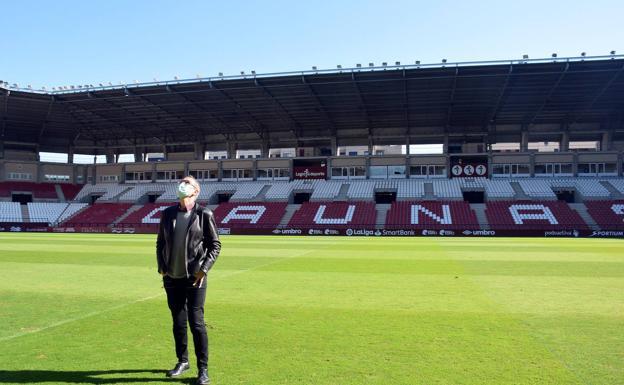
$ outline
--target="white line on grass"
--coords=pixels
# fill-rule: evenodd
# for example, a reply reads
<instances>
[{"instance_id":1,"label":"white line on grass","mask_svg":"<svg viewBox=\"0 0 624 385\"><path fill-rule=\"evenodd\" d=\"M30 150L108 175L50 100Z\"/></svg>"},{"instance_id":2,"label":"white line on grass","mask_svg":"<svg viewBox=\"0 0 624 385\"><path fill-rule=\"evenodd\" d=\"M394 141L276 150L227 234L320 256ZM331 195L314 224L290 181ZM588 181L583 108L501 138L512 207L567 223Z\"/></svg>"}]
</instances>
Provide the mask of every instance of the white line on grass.
<instances>
[{"instance_id":1,"label":"white line on grass","mask_svg":"<svg viewBox=\"0 0 624 385\"><path fill-rule=\"evenodd\" d=\"M46 326L0 338L0 342L2 342L23 336L36 333L72 322L78 321L122 308L131 305L156 298L163 295L164 291L160 293L135 300L114 306L109 308L91 312L77 317L74 317L59 321ZM295 254L245 269L235 271L229 274L218 276L211 280L212 281L222 279L254 270L263 267L278 263L288 259L290 259L302 256L318 250L317 249L307 251Z\"/></svg>"}]
</instances>

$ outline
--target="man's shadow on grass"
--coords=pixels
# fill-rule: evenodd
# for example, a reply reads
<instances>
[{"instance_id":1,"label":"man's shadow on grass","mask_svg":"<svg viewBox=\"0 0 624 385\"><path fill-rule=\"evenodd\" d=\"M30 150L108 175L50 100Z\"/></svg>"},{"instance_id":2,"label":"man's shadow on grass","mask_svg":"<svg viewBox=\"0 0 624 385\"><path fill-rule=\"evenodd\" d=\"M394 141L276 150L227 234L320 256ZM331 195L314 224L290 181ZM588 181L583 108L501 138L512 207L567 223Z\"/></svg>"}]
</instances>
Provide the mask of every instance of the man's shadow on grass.
<instances>
[{"instance_id":1,"label":"man's shadow on grass","mask_svg":"<svg viewBox=\"0 0 624 385\"><path fill-rule=\"evenodd\" d=\"M167 382L188 383L195 379L188 376L184 378L169 378L165 377L165 370L145 369L123 369L119 370L108 370L64 371L60 370L56 371L52 370L0 370L0 384L5 383L17 383L32 384L52 382L75 384L73 383L92 384L140 383L161 382ZM148 377L144 374L157 374L161 374L162 378Z\"/></svg>"}]
</instances>

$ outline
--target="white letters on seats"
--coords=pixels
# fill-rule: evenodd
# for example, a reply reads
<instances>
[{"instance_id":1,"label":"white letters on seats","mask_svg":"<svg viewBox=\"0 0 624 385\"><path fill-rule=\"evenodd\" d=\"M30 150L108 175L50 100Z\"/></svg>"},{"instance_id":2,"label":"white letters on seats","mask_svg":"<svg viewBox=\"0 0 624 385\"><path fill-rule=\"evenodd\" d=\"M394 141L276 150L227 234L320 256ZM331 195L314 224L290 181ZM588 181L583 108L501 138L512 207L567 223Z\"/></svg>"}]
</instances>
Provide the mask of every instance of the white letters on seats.
<instances>
[{"instance_id":1,"label":"white letters on seats","mask_svg":"<svg viewBox=\"0 0 624 385\"><path fill-rule=\"evenodd\" d=\"M551 224L555 225L560 224L556 218L550 209L550 208L542 204L514 204L509 206L509 211L513 219L515 224L524 224L524 220L547 220ZM537 213L526 213L521 211L540 211Z\"/></svg>"},{"instance_id":2,"label":"white letters on seats","mask_svg":"<svg viewBox=\"0 0 624 385\"><path fill-rule=\"evenodd\" d=\"M449 205L444 204L440 207L442 207L442 215L441 217L435 213L426 208L421 205L414 204L416 205L411 205L411 224L419 224L419 211L430 217L437 222L441 224L452 224L452 218Z\"/></svg>"},{"instance_id":3,"label":"white letters on seats","mask_svg":"<svg viewBox=\"0 0 624 385\"><path fill-rule=\"evenodd\" d=\"M624 215L624 204L614 204L611 206L611 210L617 215ZM624 219L623 220L624 222Z\"/></svg>"},{"instance_id":4,"label":"white letters on seats","mask_svg":"<svg viewBox=\"0 0 624 385\"><path fill-rule=\"evenodd\" d=\"M349 205L346 213L343 218L323 218L323 216L327 207L326 205L320 205L315 215L314 220L315 224L347 224L352 221L355 209L355 205Z\"/></svg>"},{"instance_id":5,"label":"white letters on seats","mask_svg":"<svg viewBox=\"0 0 624 385\"><path fill-rule=\"evenodd\" d=\"M222 221L223 224L227 223L231 220L249 220L249 223L256 224L260 219L266 210L266 206L256 205L242 205L236 207L232 209ZM239 211L243 211L243 213L239 213Z\"/></svg>"},{"instance_id":6,"label":"white letters on seats","mask_svg":"<svg viewBox=\"0 0 624 385\"><path fill-rule=\"evenodd\" d=\"M142 223L151 224L159 224L160 222L160 218L154 218L155 214L161 211L164 211L168 206L164 205L166 206L161 206L154 209L148 214L144 217L142 219Z\"/></svg>"}]
</instances>

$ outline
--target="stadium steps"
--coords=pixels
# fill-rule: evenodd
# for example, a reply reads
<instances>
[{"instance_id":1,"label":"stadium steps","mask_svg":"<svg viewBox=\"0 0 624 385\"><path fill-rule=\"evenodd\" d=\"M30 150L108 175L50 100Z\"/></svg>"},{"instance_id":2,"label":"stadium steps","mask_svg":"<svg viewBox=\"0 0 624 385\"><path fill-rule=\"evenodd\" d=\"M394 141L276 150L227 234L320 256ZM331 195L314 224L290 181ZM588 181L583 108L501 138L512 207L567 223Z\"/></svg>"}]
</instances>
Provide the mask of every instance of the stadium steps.
<instances>
[{"instance_id":1,"label":"stadium steps","mask_svg":"<svg viewBox=\"0 0 624 385\"><path fill-rule=\"evenodd\" d=\"M609 191L611 195L611 199L615 200L624 199L624 195L620 192L607 181L600 181L599 183Z\"/></svg>"},{"instance_id":2,"label":"stadium steps","mask_svg":"<svg viewBox=\"0 0 624 385\"><path fill-rule=\"evenodd\" d=\"M266 200L266 195L267 191L273 186L271 184L267 184L261 189L257 196L252 199L252 201L261 202L265 202Z\"/></svg>"},{"instance_id":3,"label":"stadium steps","mask_svg":"<svg viewBox=\"0 0 624 385\"><path fill-rule=\"evenodd\" d=\"M23 204L24 205L20 205L21 215L22 213L22 219L21 221L25 223L29 223L30 221L29 213L27 205Z\"/></svg>"},{"instance_id":4,"label":"stadium steps","mask_svg":"<svg viewBox=\"0 0 624 385\"><path fill-rule=\"evenodd\" d=\"M60 202L64 203L68 201L67 200L64 194L60 185L59 184L55 184L54 186Z\"/></svg>"},{"instance_id":5,"label":"stadium steps","mask_svg":"<svg viewBox=\"0 0 624 385\"><path fill-rule=\"evenodd\" d=\"M518 200L531 200L531 199L526 193L517 181L511 181L510 184L515 193L515 199Z\"/></svg>"},{"instance_id":6,"label":"stadium steps","mask_svg":"<svg viewBox=\"0 0 624 385\"><path fill-rule=\"evenodd\" d=\"M588 213L587 208L584 204L580 203L569 203L570 208L577 212L584 221L590 228L592 230L600 230L600 228L596 221L592 218L590 214Z\"/></svg>"},{"instance_id":7,"label":"stadium steps","mask_svg":"<svg viewBox=\"0 0 624 385\"><path fill-rule=\"evenodd\" d=\"M284 215L281 219L279 225L280 227L284 227L287 226L294 214L301 206L300 204L290 204L286 207L286 211Z\"/></svg>"},{"instance_id":8,"label":"stadium steps","mask_svg":"<svg viewBox=\"0 0 624 385\"><path fill-rule=\"evenodd\" d=\"M380 229L384 228L386 221L388 211L390 210L391 204L376 204L376 218L375 229Z\"/></svg>"},{"instance_id":9,"label":"stadium steps","mask_svg":"<svg viewBox=\"0 0 624 385\"><path fill-rule=\"evenodd\" d=\"M423 200L437 200L436 196L434 194L433 183L429 182L425 182L424 185L424 193Z\"/></svg>"},{"instance_id":10,"label":"stadium steps","mask_svg":"<svg viewBox=\"0 0 624 385\"><path fill-rule=\"evenodd\" d=\"M486 205L482 203L478 203L480 204L470 204L470 208L472 209L476 216L480 229L487 230L491 229L490 228L490 227L485 210L486 210Z\"/></svg>"},{"instance_id":11,"label":"stadium steps","mask_svg":"<svg viewBox=\"0 0 624 385\"><path fill-rule=\"evenodd\" d=\"M334 199L334 201L345 201L345 202L349 200L349 198L347 194L351 184L345 183L343 184L342 184L338 194Z\"/></svg>"},{"instance_id":12,"label":"stadium steps","mask_svg":"<svg viewBox=\"0 0 624 385\"><path fill-rule=\"evenodd\" d=\"M116 219L111 223L111 227L116 225L122 221L131 214L144 206L143 204L135 204L130 207L125 213Z\"/></svg>"}]
</instances>

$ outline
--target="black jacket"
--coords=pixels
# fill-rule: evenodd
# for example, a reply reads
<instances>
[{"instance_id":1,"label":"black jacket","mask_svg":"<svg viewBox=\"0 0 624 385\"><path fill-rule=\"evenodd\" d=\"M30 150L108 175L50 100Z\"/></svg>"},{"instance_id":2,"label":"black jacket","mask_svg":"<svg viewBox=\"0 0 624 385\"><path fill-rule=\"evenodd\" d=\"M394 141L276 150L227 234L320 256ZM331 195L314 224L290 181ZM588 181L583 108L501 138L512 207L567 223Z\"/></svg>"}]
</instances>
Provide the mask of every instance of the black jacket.
<instances>
[{"instance_id":1,"label":"black jacket","mask_svg":"<svg viewBox=\"0 0 624 385\"><path fill-rule=\"evenodd\" d=\"M185 254L187 270L187 277L193 276L201 269L205 274L209 271L215 262L219 254L221 247L216 224L213 212L209 209L201 206L196 203L192 210L186 235L186 252ZM162 212L156 244L156 250L158 269L159 272L167 272L173 245L174 223L176 219L179 208L179 203L174 206L169 207Z\"/></svg>"}]
</instances>

